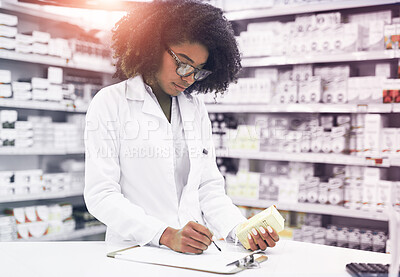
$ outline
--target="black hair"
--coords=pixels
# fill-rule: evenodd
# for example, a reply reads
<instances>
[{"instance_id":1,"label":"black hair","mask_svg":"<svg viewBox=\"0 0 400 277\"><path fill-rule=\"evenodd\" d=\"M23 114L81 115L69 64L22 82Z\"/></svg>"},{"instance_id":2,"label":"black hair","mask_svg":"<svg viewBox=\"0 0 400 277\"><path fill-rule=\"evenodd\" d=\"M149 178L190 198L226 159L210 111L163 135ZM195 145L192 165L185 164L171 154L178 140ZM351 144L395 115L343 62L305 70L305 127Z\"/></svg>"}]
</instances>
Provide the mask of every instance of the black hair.
<instances>
[{"instance_id":1,"label":"black hair","mask_svg":"<svg viewBox=\"0 0 400 277\"><path fill-rule=\"evenodd\" d=\"M113 48L116 61L116 72L114 76L123 80L141 75L146 79L152 78L159 68L166 45L177 45L185 42L200 43L208 49L209 55L205 68L214 72L205 79L194 83L186 90L187 94L196 91L204 93L213 92L224 92L230 83L237 80L237 76L241 68L240 55L231 24L224 16L220 9L197 0L168 0L164 1L156 0L149 3L143 3L136 5L120 20L116 24L113 30Z\"/></svg>"}]
</instances>

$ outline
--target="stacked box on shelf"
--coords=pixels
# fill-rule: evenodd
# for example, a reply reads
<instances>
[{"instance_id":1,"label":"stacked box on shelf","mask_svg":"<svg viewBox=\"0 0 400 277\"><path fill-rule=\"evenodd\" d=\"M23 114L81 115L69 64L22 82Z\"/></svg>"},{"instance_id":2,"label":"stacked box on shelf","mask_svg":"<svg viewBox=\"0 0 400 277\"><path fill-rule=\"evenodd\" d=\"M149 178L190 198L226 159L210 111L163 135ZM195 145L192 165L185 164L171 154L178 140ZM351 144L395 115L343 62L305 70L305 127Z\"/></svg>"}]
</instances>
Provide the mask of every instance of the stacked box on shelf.
<instances>
[{"instance_id":1,"label":"stacked box on shelf","mask_svg":"<svg viewBox=\"0 0 400 277\"><path fill-rule=\"evenodd\" d=\"M12 96L11 81L11 71L7 70L0 70L0 98L9 98Z\"/></svg>"},{"instance_id":2,"label":"stacked box on shelf","mask_svg":"<svg viewBox=\"0 0 400 277\"><path fill-rule=\"evenodd\" d=\"M15 124L17 120L18 115L17 111L13 110L1 110L0 113L0 124L1 122L0 131L0 146L3 147L14 147L16 142L17 136L17 131L15 128Z\"/></svg>"},{"instance_id":3,"label":"stacked box on shelf","mask_svg":"<svg viewBox=\"0 0 400 277\"><path fill-rule=\"evenodd\" d=\"M13 241L17 239L17 229L15 219L13 216L4 215L0 215L0 241Z\"/></svg>"},{"instance_id":4,"label":"stacked box on shelf","mask_svg":"<svg viewBox=\"0 0 400 277\"><path fill-rule=\"evenodd\" d=\"M45 205L14 208L7 208L4 213L14 216L17 228L17 238L19 239L40 238L52 234L71 233L75 228L75 221L72 217L72 206L69 204L56 204L47 206Z\"/></svg>"}]
</instances>

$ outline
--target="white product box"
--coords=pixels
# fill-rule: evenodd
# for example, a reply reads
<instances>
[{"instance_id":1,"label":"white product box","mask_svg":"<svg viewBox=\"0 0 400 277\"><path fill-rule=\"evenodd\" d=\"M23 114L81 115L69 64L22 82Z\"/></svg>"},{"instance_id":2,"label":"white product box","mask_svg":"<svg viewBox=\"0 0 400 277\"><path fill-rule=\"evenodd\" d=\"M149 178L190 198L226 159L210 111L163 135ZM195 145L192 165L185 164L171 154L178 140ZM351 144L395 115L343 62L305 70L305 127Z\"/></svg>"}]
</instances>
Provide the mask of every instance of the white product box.
<instances>
[{"instance_id":1,"label":"white product box","mask_svg":"<svg viewBox=\"0 0 400 277\"><path fill-rule=\"evenodd\" d=\"M13 97L15 100L19 100L24 101L33 99L32 98L32 92L30 91L14 91L13 93Z\"/></svg>"},{"instance_id":2,"label":"white product box","mask_svg":"<svg viewBox=\"0 0 400 277\"><path fill-rule=\"evenodd\" d=\"M48 53L48 45L46 44L35 42L34 44L33 42L32 48L32 52L36 54L47 55Z\"/></svg>"},{"instance_id":3,"label":"white product box","mask_svg":"<svg viewBox=\"0 0 400 277\"><path fill-rule=\"evenodd\" d=\"M322 87L322 82L320 77L318 76L311 76L308 81L304 81L299 83L299 87L298 98L299 103L319 103L321 99Z\"/></svg>"},{"instance_id":4,"label":"white product box","mask_svg":"<svg viewBox=\"0 0 400 277\"><path fill-rule=\"evenodd\" d=\"M392 187L394 186L395 182L380 180L378 184L377 191L377 206L376 208L378 212L383 212L387 206L390 202L392 197Z\"/></svg>"},{"instance_id":5,"label":"white product box","mask_svg":"<svg viewBox=\"0 0 400 277\"><path fill-rule=\"evenodd\" d=\"M322 13L316 14L316 27L320 30L325 30L333 28L341 23L341 14L338 12L334 12L336 13Z\"/></svg>"},{"instance_id":6,"label":"white product box","mask_svg":"<svg viewBox=\"0 0 400 277\"><path fill-rule=\"evenodd\" d=\"M18 18L17 16L1 13L0 14L0 25L15 26L18 24Z\"/></svg>"},{"instance_id":7,"label":"white product box","mask_svg":"<svg viewBox=\"0 0 400 277\"><path fill-rule=\"evenodd\" d=\"M368 42L366 46L366 47L369 51L384 50L384 28L385 24L383 20L378 20L374 21L370 21L369 26L368 31L369 29L368 38Z\"/></svg>"},{"instance_id":8,"label":"white product box","mask_svg":"<svg viewBox=\"0 0 400 277\"><path fill-rule=\"evenodd\" d=\"M381 144L382 130L385 126L388 119L379 114L366 114L365 117L364 140L364 155L368 156L379 157L381 154Z\"/></svg>"},{"instance_id":9,"label":"white product box","mask_svg":"<svg viewBox=\"0 0 400 277\"><path fill-rule=\"evenodd\" d=\"M47 74L49 82L52 84L62 84L63 80L63 69L61 68L53 67L49 67L48 70L48 74Z\"/></svg>"},{"instance_id":10,"label":"white product box","mask_svg":"<svg viewBox=\"0 0 400 277\"><path fill-rule=\"evenodd\" d=\"M396 155L400 154L400 128L396 128L396 141L394 149L395 148L394 150L396 154Z\"/></svg>"},{"instance_id":11,"label":"white product box","mask_svg":"<svg viewBox=\"0 0 400 277\"><path fill-rule=\"evenodd\" d=\"M387 78L387 79L391 77L391 64L389 63L379 63L375 65L375 76L383 77Z\"/></svg>"},{"instance_id":12,"label":"white product box","mask_svg":"<svg viewBox=\"0 0 400 277\"><path fill-rule=\"evenodd\" d=\"M293 68L293 80L298 82L302 81L306 81L310 79L310 78L313 74L313 66L311 65L294 65Z\"/></svg>"},{"instance_id":13,"label":"white product box","mask_svg":"<svg viewBox=\"0 0 400 277\"><path fill-rule=\"evenodd\" d=\"M17 33L15 37L18 44L30 45L34 43L34 39L33 36L29 35L21 34Z\"/></svg>"},{"instance_id":14,"label":"white product box","mask_svg":"<svg viewBox=\"0 0 400 277\"><path fill-rule=\"evenodd\" d=\"M6 49L8 50L12 50L16 48L16 40L13 38L0 37L0 48Z\"/></svg>"},{"instance_id":15,"label":"white product box","mask_svg":"<svg viewBox=\"0 0 400 277\"><path fill-rule=\"evenodd\" d=\"M17 29L16 27L12 27L3 25L0 24L0 36L5 37L13 38L15 37L17 33Z\"/></svg>"},{"instance_id":16,"label":"white product box","mask_svg":"<svg viewBox=\"0 0 400 277\"><path fill-rule=\"evenodd\" d=\"M280 81L277 85L275 98L274 102L277 103L283 104L288 103L293 103L297 102L297 91L298 89L297 82L291 81Z\"/></svg>"},{"instance_id":17,"label":"white product box","mask_svg":"<svg viewBox=\"0 0 400 277\"><path fill-rule=\"evenodd\" d=\"M48 89L50 84L48 79L44 78L34 77L31 80L33 90L34 89Z\"/></svg>"},{"instance_id":18,"label":"white product box","mask_svg":"<svg viewBox=\"0 0 400 277\"><path fill-rule=\"evenodd\" d=\"M32 34L34 41L40 43L44 43L42 44L48 43L51 37L51 35L49 33L37 31L33 31Z\"/></svg>"},{"instance_id":19,"label":"white product box","mask_svg":"<svg viewBox=\"0 0 400 277\"><path fill-rule=\"evenodd\" d=\"M369 180L364 180L363 187L363 194L361 210L368 211L376 211L377 197L378 186L377 183Z\"/></svg>"},{"instance_id":20,"label":"white product box","mask_svg":"<svg viewBox=\"0 0 400 277\"><path fill-rule=\"evenodd\" d=\"M9 70L0 70L0 83L7 83L5 84L11 83L11 71Z\"/></svg>"},{"instance_id":21,"label":"white product box","mask_svg":"<svg viewBox=\"0 0 400 277\"><path fill-rule=\"evenodd\" d=\"M32 88L32 84L29 82L18 82L14 81L13 83L12 81L12 87L13 91L30 91Z\"/></svg>"},{"instance_id":22,"label":"white product box","mask_svg":"<svg viewBox=\"0 0 400 277\"><path fill-rule=\"evenodd\" d=\"M52 101L59 101L63 100L62 87L61 85L50 85L48 90L47 93L47 100Z\"/></svg>"},{"instance_id":23,"label":"white product box","mask_svg":"<svg viewBox=\"0 0 400 277\"><path fill-rule=\"evenodd\" d=\"M397 153L396 152L396 142L398 141L397 136L397 129L395 128L383 128L381 145L382 155L385 156L393 154Z\"/></svg>"},{"instance_id":24,"label":"white product box","mask_svg":"<svg viewBox=\"0 0 400 277\"><path fill-rule=\"evenodd\" d=\"M35 100L40 101L44 101L48 99L48 90L46 89L33 89L32 92L32 99Z\"/></svg>"},{"instance_id":25,"label":"white product box","mask_svg":"<svg viewBox=\"0 0 400 277\"><path fill-rule=\"evenodd\" d=\"M23 53L28 54L33 52L33 47L32 45L28 45L17 43L15 50L15 51L19 53Z\"/></svg>"},{"instance_id":26,"label":"white product box","mask_svg":"<svg viewBox=\"0 0 400 277\"><path fill-rule=\"evenodd\" d=\"M14 125L17 120L18 116L18 112L15 110L0 110L0 120L1 126L5 127L7 127L3 125L6 124L10 124ZM14 128L13 126L12 128Z\"/></svg>"},{"instance_id":27,"label":"white product box","mask_svg":"<svg viewBox=\"0 0 400 277\"><path fill-rule=\"evenodd\" d=\"M15 141L15 147L20 148L25 148L32 147L34 143L33 139L28 138L26 139L20 138L22 139L17 138Z\"/></svg>"},{"instance_id":28,"label":"white product box","mask_svg":"<svg viewBox=\"0 0 400 277\"><path fill-rule=\"evenodd\" d=\"M8 98L12 96L12 92L11 85L7 84L0 84L0 98Z\"/></svg>"}]
</instances>

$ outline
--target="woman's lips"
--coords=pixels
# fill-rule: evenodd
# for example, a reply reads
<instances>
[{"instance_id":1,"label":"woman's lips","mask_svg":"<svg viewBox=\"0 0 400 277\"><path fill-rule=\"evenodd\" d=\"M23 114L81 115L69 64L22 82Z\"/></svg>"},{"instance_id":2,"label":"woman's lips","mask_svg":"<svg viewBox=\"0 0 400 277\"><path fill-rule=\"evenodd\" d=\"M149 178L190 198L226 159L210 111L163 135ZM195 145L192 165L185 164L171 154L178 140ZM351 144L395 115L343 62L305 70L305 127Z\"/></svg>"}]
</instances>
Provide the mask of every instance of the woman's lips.
<instances>
[{"instance_id":1,"label":"woman's lips","mask_svg":"<svg viewBox=\"0 0 400 277\"><path fill-rule=\"evenodd\" d=\"M183 91L187 88L182 86L181 86L174 83L175 86L178 90Z\"/></svg>"}]
</instances>

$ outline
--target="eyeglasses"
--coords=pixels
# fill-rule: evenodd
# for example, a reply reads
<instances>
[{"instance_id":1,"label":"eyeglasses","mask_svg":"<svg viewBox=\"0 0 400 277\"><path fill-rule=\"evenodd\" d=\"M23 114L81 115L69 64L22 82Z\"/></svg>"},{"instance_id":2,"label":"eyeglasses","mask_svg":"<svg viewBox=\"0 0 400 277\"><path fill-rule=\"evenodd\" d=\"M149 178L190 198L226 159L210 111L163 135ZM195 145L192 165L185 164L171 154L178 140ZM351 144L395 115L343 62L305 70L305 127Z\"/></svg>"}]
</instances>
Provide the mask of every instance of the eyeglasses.
<instances>
[{"instance_id":1,"label":"eyeglasses","mask_svg":"<svg viewBox=\"0 0 400 277\"><path fill-rule=\"evenodd\" d=\"M189 64L183 63L178 57L172 50L168 48L167 51L175 60L178 67L176 68L176 72L179 76L184 77L190 76L190 75L194 73L194 80L196 81L200 81L204 79L209 76L212 72L212 71L201 69L196 68Z\"/></svg>"}]
</instances>

